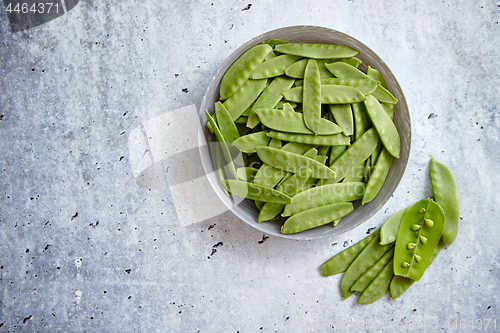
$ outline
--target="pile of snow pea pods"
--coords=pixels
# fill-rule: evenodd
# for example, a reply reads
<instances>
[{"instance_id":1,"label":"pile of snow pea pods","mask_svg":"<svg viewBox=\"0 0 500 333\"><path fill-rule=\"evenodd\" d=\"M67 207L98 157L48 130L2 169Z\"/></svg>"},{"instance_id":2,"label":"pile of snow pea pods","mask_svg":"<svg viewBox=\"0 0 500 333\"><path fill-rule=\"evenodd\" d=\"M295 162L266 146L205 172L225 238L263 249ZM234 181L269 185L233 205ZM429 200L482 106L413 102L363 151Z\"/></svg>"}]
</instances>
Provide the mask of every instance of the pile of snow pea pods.
<instances>
[{"instance_id":1,"label":"pile of snow pea pods","mask_svg":"<svg viewBox=\"0 0 500 333\"><path fill-rule=\"evenodd\" d=\"M459 216L459 204L458 191L452 172L444 163L431 159L430 171L433 194L433 198L424 199L398 212L385 221L381 228L362 240L331 258L321 265L322 275L327 276L345 272L341 281L341 289L344 299L349 297L355 292L361 293L357 303L373 303L389 292L393 299L397 298L409 288L413 283L421 278L425 271L444 246L448 248L453 242L457 236Z\"/></svg>"},{"instance_id":2,"label":"pile of snow pea pods","mask_svg":"<svg viewBox=\"0 0 500 333\"><path fill-rule=\"evenodd\" d=\"M396 99L385 87L384 79L379 71L368 66L366 73L358 69L361 62L356 56L358 51L347 46L330 44L296 43L273 39L253 47L241 55L227 70L220 83L220 100L215 103L213 115L206 111L208 129L215 134L218 143L216 147L217 168L221 184L226 194L251 199L259 210L258 222L284 219L281 233L294 233L331 223L333 227L345 216L354 210L353 202L360 199L363 205L374 199L385 181L394 158L399 158L401 147L399 133L393 121Z\"/></svg>"}]
</instances>

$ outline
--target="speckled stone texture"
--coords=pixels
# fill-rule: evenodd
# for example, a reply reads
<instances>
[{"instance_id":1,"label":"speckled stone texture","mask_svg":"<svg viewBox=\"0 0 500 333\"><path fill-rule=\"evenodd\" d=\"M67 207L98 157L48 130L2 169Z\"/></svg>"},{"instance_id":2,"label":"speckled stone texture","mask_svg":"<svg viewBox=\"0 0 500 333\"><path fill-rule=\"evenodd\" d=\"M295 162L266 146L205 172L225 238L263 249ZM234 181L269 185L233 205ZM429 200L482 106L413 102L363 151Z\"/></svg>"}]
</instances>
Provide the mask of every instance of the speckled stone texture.
<instances>
[{"instance_id":1,"label":"speckled stone texture","mask_svg":"<svg viewBox=\"0 0 500 333\"><path fill-rule=\"evenodd\" d=\"M384 1L380 0L308 1L91 1L82 1L66 15L33 29L12 34L4 6L0 5L0 332L327 332L334 330L397 332L470 331L499 332L500 320L499 180L500 168L499 134L500 2L491 1ZM222 61L246 40L271 29L303 24L323 26L347 33L370 47L387 63L403 88L411 113L413 138L409 163L401 184L387 204L367 223L337 238L314 241L292 241L264 235L228 213L181 228L169 189L145 189L136 185L130 161L129 136L136 127L166 112L200 102L209 81ZM394 212L432 194L428 171L431 156L447 164L456 176L461 202L459 233L455 243L439 255L422 279L395 301L387 296L372 305L356 305L357 296L342 301L339 276L322 277L318 268L325 260L364 237L369 228L377 228Z\"/></svg>"}]
</instances>

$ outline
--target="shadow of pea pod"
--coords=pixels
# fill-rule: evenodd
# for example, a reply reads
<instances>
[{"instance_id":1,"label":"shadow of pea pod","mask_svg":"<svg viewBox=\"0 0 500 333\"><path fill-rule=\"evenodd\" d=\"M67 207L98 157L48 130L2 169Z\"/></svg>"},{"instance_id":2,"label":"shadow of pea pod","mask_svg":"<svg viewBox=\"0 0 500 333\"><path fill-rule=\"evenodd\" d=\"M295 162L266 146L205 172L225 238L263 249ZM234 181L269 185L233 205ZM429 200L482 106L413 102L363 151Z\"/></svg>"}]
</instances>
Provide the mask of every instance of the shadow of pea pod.
<instances>
[{"instance_id":1,"label":"shadow of pea pod","mask_svg":"<svg viewBox=\"0 0 500 333\"><path fill-rule=\"evenodd\" d=\"M63 15L74 8L79 2L79 0L50 0L42 2L35 0L4 0L4 3L9 20L12 32L14 33L32 28L43 24L53 20Z\"/></svg>"}]
</instances>

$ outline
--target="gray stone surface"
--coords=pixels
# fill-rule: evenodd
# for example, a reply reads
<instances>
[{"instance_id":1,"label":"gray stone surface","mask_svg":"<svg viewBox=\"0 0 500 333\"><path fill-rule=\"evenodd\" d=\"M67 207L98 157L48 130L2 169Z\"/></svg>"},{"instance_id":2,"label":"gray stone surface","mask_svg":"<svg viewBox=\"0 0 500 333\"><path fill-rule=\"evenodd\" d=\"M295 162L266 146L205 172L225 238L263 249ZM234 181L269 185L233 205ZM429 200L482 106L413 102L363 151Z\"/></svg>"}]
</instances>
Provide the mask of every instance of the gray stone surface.
<instances>
[{"instance_id":1,"label":"gray stone surface","mask_svg":"<svg viewBox=\"0 0 500 333\"><path fill-rule=\"evenodd\" d=\"M482 331L500 331L500 259L498 222L500 174L499 133L500 4L492 1L271 1L190 1L122 1L82 1L63 17L32 29L12 34L5 9L0 5L0 288L0 332L322 332L349 328L353 331L472 331L471 322ZM406 174L391 200L370 221L338 238L314 241L292 241L263 235L228 213L181 228L169 189L151 190L137 187L131 167L128 143L133 129L158 115L191 104L198 105L213 74L227 56L248 39L271 29L298 24L319 25L347 33L369 46L388 64L403 88L412 116L412 149ZM456 175L461 201L459 234L454 245L441 253L421 280L396 301L386 297L371 305L357 305L355 296L343 301L339 288L341 276L321 277L319 265L340 250L364 237L368 228L379 227L392 213L432 193L428 173L431 156L446 163Z\"/></svg>"}]
</instances>

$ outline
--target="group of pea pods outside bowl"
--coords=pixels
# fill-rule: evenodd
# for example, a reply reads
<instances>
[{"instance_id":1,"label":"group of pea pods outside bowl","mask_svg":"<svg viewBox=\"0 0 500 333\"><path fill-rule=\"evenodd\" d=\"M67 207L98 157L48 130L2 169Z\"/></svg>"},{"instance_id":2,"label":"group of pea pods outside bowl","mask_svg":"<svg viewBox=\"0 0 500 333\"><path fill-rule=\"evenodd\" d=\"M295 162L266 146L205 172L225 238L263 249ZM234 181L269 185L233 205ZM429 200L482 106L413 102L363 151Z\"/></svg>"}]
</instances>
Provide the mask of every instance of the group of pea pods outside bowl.
<instances>
[{"instance_id":1,"label":"group of pea pods outside bowl","mask_svg":"<svg viewBox=\"0 0 500 333\"><path fill-rule=\"evenodd\" d=\"M360 200L363 205L374 199L384 183L394 158L399 158L401 147L399 133L393 121L397 100L385 87L384 79L379 71L368 66L366 73L358 69L361 62L356 56L359 52L351 47L341 45L308 43L292 43L282 40L273 39L248 49L227 70L220 83L220 100L215 103L213 116L206 110L207 126L217 139L216 152L217 166L220 182L225 193L253 200L259 211L258 222L286 219L280 230L284 234L296 233L330 223L337 225L341 218L354 211L353 201Z\"/></svg>"},{"instance_id":2,"label":"group of pea pods outside bowl","mask_svg":"<svg viewBox=\"0 0 500 333\"><path fill-rule=\"evenodd\" d=\"M292 43L282 40L272 39L249 49L231 65L223 77L220 86L220 100L215 104L213 116L206 110L208 130L214 133L219 144L215 146L219 180L226 194L254 200L259 211L258 222L286 219L281 229L282 234L295 233L330 223L337 225L342 217L353 211L353 201L360 200L363 205L374 199L385 181L394 158L399 158L401 144L399 134L393 122L396 99L385 87L384 79L379 71L368 66L365 73L358 69L361 62L356 56L358 51L347 46L311 43ZM327 276L344 272L340 288L345 299L355 292L361 293L357 303L372 303L390 291L391 298L397 298L419 279L443 247L450 247L457 235L459 216L459 202L457 186L452 173L445 164L432 159L430 167L433 198L424 199L393 215L377 230L359 242L334 256L321 265L322 275Z\"/></svg>"}]
</instances>

